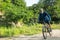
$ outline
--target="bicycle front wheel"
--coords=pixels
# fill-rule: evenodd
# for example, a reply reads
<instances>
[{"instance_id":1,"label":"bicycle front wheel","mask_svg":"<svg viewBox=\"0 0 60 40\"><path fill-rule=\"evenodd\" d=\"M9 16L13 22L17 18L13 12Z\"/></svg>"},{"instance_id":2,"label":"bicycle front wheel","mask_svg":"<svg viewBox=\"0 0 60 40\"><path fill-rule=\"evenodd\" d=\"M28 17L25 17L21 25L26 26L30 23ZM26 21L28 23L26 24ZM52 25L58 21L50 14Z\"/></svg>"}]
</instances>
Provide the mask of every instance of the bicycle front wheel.
<instances>
[{"instance_id":1,"label":"bicycle front wheel","mask_svg":"<svg viewBox=\"0 0 60 40\"><path fill-rule=\"evenodd\" d=\"M44 26L42 29L43 38L46 39L47 37L47 30Z\"/></svg>"}]
</instances>

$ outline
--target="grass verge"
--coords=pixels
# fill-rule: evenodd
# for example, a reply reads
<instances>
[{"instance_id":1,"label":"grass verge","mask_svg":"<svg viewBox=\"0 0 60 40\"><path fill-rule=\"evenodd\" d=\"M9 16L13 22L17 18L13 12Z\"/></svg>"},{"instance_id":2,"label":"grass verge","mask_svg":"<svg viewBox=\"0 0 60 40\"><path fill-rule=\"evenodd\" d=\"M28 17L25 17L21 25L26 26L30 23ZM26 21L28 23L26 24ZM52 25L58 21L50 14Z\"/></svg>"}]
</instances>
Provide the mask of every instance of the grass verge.
<instances>
[{"instance_id":1,"label":"grass verge","mask_svg":"<svg viewBox=\"0 0 60 40\"><path fill-rule=\"evenodd\" d=\"M4 27L0 27L0 37L7 37L19 35L31 35L41 33L42 28L42 24L35 24L37 25L33 25L29 26L25 25L22 27L13 27L9 28L11 27L8 28ZM60 29L60 24L52 24L51 27L52 25L52 29Z\"/></svg>"}]
</instances>

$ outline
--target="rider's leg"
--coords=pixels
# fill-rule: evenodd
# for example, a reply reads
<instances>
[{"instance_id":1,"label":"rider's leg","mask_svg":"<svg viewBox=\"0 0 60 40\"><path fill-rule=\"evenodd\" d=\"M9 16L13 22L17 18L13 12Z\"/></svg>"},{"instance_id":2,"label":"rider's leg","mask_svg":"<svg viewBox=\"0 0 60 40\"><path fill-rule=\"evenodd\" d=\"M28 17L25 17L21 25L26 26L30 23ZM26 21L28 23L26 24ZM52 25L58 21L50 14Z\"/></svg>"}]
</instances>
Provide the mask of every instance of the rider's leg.
<instances>
[{"instance_id":1,"label":"rider's leg","mask_svg":"<svg viewBox=\"0 0 60 40\"><path fill-rule=\"evenodd\" d=\"M50 32L52 32L52 30L50 22L49 21L48 25L50 29Z\"/></svg>"},{"instance_id":2,"label":"rider's leg","mask_svg":"<svg viewBox=\"0 0 60 40\"><path fill-rule=\"evenodd\" d=\"M49 33L51 37L52 35L52 30L50 22L48 23L49 29Z\"/></svg>"}]
</instances>

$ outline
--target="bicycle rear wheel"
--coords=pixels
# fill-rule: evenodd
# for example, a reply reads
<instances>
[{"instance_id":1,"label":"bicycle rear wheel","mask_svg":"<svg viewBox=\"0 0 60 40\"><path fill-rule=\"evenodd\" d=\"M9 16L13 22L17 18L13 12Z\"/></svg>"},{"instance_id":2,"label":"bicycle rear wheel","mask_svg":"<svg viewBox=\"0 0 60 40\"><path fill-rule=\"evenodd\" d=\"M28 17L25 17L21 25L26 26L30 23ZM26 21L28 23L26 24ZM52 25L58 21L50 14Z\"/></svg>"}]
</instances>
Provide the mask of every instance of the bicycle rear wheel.
<instances>
[{"instance_id":1,"label":"bicycle rear wheel","mask_svg":"<svg viewBox=\"0 0 60 40\"><path fill-rule=\"evenodd\" d=\"M49 28L47 28L47 30L50 36L51 36L51 29Z\"/></svg>"}]
</instances>

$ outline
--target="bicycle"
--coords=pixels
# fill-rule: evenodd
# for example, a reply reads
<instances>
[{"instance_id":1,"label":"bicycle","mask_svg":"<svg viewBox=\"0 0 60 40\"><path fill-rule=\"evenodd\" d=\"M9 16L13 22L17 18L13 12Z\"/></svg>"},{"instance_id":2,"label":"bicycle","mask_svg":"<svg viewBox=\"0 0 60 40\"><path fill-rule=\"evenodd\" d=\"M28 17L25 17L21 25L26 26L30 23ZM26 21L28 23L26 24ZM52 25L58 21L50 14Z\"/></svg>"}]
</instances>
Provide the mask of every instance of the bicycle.
<instances>
[{"instance_id":1,"label":"bicycle","mask_svg":"<svg viewBox=\"0 0 60 40\"><path fill-rule=\"evenodd\" d=\"M51 37L51 35L50 28L46 25L49 25L45 23L45 24L42 28L42 32L44 40L45 39L47 39L47 34L48 32Z\"/></svg>"}]
</instances>

